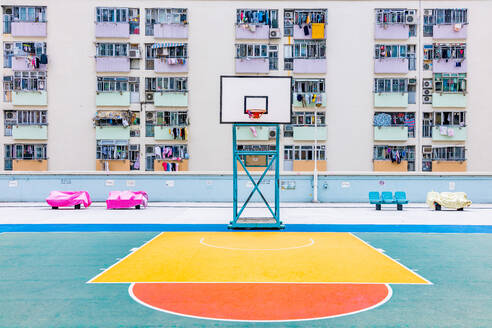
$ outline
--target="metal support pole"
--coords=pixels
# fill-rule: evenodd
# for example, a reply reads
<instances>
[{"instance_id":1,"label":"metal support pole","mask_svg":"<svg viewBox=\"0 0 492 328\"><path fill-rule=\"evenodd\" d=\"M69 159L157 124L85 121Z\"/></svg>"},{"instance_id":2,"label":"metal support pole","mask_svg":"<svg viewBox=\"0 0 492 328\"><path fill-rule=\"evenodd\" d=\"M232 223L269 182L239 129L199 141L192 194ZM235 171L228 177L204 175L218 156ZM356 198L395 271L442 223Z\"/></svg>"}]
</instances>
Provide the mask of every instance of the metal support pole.
<instances>
[{"instance_id":1,"label":"metal support pole","mask_svg":"<svg viewBox=\"0 0 492 328\"><path fill-rule=\"evenodd\" d=\"M317 203L319 202L318 197L318 182L317 161L318 160L317 151L317 107L315 103L315 121L314 128L315 126L314 139L314 162L313 183L313 197L312 201L313 203Z\"/></svg>"},{"instance_id":2,"label":"metal support pole","mask_svg":"<svg viewBox=\"0 0 492 328\"><path fill-rule=\"evenodd\" d=\"M233 132L232 130L233 138L233 212L234 216L233 219L233 223L235 224L238 218L237 216L238 212L238 184L237 163L237 128L236 124L232 125Z\"/></svg>"},{"instance_id":3,"label":"metal support pole","mask_svg":"<svg viewBox=\"0 0 492 328\"><path fill-rule=\"evenodd\" d=\"M280 167L279 169L280 145L280 128L278 124L275 126L276 130L276 149L277 155L275 159L275 216L277 221L280 221L280 212L279 214L280 209L279 188L280 188L279 175Z\"/></svg>"}]
</instances>

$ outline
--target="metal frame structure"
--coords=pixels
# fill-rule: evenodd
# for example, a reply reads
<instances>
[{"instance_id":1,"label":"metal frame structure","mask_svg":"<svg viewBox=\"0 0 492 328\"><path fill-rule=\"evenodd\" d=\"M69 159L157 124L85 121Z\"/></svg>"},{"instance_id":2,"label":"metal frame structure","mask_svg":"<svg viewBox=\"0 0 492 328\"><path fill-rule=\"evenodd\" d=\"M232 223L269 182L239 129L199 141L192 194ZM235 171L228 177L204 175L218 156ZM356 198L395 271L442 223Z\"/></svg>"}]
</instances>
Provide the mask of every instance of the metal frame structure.
<instances>
[{"instance_id":1,"label":"metal frame structure","mask_svg":"<svg viewBox=\"0 0 492 328\"><path fill-rule=\"evenodd\" d=\"M233 140L233 218L228 227L230 229L283 229L284 225L280 220L280 209L279 190L280 186L279 175L279 167L280 163L279 159L280 149L280 124L246 123L242 124L233 124L232 128ZM276 147L274 151L242 151L237 150L237 128L241 126L254 127L262 126L273 127L276 129ZM241 215L249 203L256 191L259 194L272 216L271 218L241 218ZM239 210L238 200L238 162L242 166L249 179L253 184L253 189ZM274 209L270 205L260 189L260 186L268 171L274 162L275 164ZM258 180L256 181L248 170L248 166L241 156L247 156L250 155L264 155L266 158L266 164L259 167L265 167L264 171Z\"/></svg>"}]
</instances>

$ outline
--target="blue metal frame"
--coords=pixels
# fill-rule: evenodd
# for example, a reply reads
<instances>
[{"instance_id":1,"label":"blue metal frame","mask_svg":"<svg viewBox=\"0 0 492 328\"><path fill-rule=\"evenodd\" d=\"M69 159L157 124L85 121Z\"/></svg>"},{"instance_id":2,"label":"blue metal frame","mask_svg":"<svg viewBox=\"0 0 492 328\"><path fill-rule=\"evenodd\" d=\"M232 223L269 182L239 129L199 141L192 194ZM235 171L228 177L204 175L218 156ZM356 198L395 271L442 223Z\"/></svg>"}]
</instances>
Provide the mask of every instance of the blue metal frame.
<instances>
[{"instance_id":1,"label":"blue metal frame","mask_svg":"<svg viewBox=\"0 0 492 328\"><path fill-rule=\"evenodd\" d=\"M229 228L234 229L259 229L263 228L270 229L283 229L284 225L280 220L280 211L279 190L280 186L279 179L280 128L278 124L273 124L249 123L247 124L233 124L232 128L233 140L233 220L230 221ZM276 131L276 147L274 151L237 151L237 127L241 126L258 126L275 127ZM256 191L259 194L266 206L275 221L270 223L250 222L237 222ZM251 175L245 162L241 157L244 155L266 155L266 161L265 170L256 182ZM254 187L239 210L238 199L238 162L240 163ZM275 163L275 169L274 210L270 205L261 191L259 187L273 163Z\"/></svg>"}]
</instances>

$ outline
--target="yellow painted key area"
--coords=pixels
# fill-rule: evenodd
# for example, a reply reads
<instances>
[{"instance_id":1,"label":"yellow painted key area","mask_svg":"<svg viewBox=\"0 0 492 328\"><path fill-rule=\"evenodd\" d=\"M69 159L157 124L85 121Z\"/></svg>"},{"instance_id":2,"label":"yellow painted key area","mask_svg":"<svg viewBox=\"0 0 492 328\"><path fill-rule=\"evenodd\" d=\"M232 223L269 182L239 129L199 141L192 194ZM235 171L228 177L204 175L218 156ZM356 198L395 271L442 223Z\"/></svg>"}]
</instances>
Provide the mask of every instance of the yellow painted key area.
<instances>
[{"instance_id":1,"label":"yellow painted key area","mask_svg":"<svg viewBox=\"0 0 492 328\"><path fill-rule=\"evenodd\" d=\"M257 232L166 232L159 235L151 241L90 281L97 283L162 282L242 282L329 283L378 283L427 284L427 281L363 242L349 233Z\"/></svg>"}]
</instances>

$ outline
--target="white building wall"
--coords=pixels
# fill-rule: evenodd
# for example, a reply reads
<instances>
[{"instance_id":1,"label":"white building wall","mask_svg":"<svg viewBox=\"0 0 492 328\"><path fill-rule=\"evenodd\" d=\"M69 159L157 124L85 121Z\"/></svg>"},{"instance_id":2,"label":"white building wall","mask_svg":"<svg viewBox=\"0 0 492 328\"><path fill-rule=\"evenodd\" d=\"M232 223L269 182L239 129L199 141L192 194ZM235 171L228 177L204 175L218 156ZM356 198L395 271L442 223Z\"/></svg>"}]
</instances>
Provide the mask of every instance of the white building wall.
<instances>
[{"instance_id":1,"label":"white building wall","mask_svg":"<svg viewBox=\"0 0 492 328\"><path fill-rule=\"evenodd\" d=\"M188 42L189 62L189 114L190 120L188 149L190 154L190 171L227 171L232 169L232 135L230 125L219 125L219 75L234 74L235 38L234 29L236 8L268 8L279 9L279 24L283 33L283 8L328 8L328 23L326 32L327 52L327 74L306 74L301 77L326 77L327 98L326 117L328 136L326 143L328 171L372 171L373 133L372 122L373 112L373 78L374 8L400 8L419 9L419 16L424 8L468 8L469 19L468 48L468 98L467 115L468 139L466 143L469 172L492 172L492 153L489 149L492 132L490 128L489 82L492 75L492 43L488 41L492 1L425 1L420 9L418 1L293 1L137 1L109 0L105 1L13 0L1 4L47 6L48 34L46 39L49 59L48 70L48 154L50 171L95 171L96 155L96 142L92 119L95 113L96 75L117 76L140 76L140 95L144 99L144 77L157 76L154 72L145 70L145 59L140 60L140 70L132 70L130 74L120 73L95 74L95 10L97 6L140 8L140 35L130 35L129 43L139 43L143 53L145 43L159 42L151 36L145 36L145 8L158 8L173 7L188 8L189 32ZM141 171L145 168L145 144L156 143L152 138L145 138L145 120L143 111L141 117L141 138L132 138L131 143L141 143ZM293 75L283 70L283 47L279 47L279 72L272 71L270 75ZM417 113L421 110L421 79L417 86L417 104L412 106ZM416 145L417 169L421 163L419 137L407 143ZM423 46L416 37L419 70ZM12 139L1 134L0 144L13 143ZM421 115L417 114L417 135L421 135ZM1 102L1 110L11 109L13 105ZM13 40L12 36L3 34L2 43ZM23 41L44 40L41 38L15 38ZM0 166L3 170L4 149L0 153ZM140 110L140 104L131 104L131 110ZM288 43L287 37L271 43ZM418 71L408 73L407 77L418 76ZM142 109L152 109L153 105L142 105ZM3 76L11 70L3 68ZM111 43L119 39L104 39ZM423 36L420 27L417 34ZM165 77L175 74L160 74ZM0 121L3 125L3 112Z\"/></svg>"}]
</instances>

